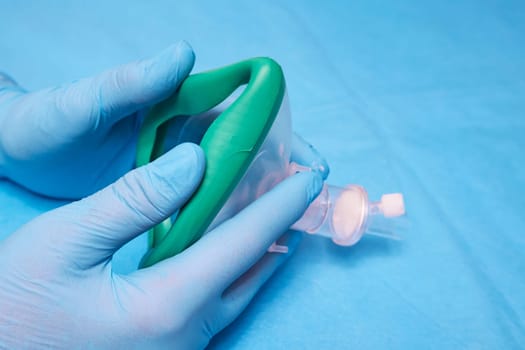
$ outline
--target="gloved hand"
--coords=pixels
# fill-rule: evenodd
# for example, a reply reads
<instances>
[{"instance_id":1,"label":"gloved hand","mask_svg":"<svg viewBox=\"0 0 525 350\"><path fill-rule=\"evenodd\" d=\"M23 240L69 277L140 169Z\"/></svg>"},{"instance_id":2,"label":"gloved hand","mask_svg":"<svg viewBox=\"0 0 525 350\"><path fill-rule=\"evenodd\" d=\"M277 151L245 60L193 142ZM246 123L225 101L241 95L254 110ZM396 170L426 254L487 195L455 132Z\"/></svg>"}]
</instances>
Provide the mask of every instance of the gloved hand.
<instances>
[{"instance_id":1,"label":"gloved hand","mask_svg":"<svg viewBox=\"0 0 525 350\"><path fill-rule=\"evenodd\" d=\"M289 246L289 254L266 253L267 248L297 220L322 188L322 175L313 172L297 174L287 179L231 219L219 226L182 253L148 268L136 271L128 275L119 275L112 271L112 255L124 244L174 213L190 196L199 183L205 166L202 151L198 146L186 143L177 147L146 166L133 170L113 184L89 197L43 214L21 228L0 244L0 348L126 348L161 348L188 349L205 347L211 337L237 317L264 283L293 250L298 241L298 233L290 232L278 242ZM292 157L297 161L304 160L308 163L324 162L312 148L295 140Z\"/></svg>"},{"instance_id":2,"label":"gloved hand","mask_svg":"<svg viewBox=\"0 0 525 350\"><path fill-rule=\"evenodd\" d=\"M136 143L139 129L146 108L164 99L174 92L180 83L191 71L194 61L193 51L184 41L167 49L152 59L128 64L106 72L96 77L77 81L64 86L28 93L7 76L0 74L0 177L6 177L35 192L52 197L69 198L79 198L92 193L110 184L131 169L134 164Z\"/></svg>"}]
</instances>

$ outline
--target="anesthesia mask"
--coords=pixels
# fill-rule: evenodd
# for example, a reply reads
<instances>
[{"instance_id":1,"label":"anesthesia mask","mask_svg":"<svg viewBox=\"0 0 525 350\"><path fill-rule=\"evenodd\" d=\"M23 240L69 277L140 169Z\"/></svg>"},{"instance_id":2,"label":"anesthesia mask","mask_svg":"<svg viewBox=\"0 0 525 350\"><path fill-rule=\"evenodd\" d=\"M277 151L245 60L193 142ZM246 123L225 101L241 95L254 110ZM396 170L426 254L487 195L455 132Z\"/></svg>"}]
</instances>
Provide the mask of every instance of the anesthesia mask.
<instances>
[{"instance_id":1,"label":"anesthesia mask","mask_svg":"<svg viewBox=\"0 0 525 350\"><path fill-rule=\"evenodd\" d=\"M149 231L149 249L141 261L140 267L147 267L179 253L194 243L204 234L237 213L288 176L298 171L316 171L317 164L297 164L290 161L292 134L291 118L285 90L285 80L280 66L270 58L254 58L214 70L188 76L172 96L152 108L144 121L139 137L137 148L137 166L145 165L163 154L170 147L168 140L175 140L175 144L186 141L198 142L206 155L206 170L200 186L191 198L177 213L176 218L169 218ZM370 201L364 188L357 185L339 187L325 184L321 193L312 203L300 220L291 228L331 238L336 244L348 246L357 243L365 232L383 236L391 218L404 215L405 211L402 195L398 193L383 195L380 201ZM274 245L269 249L286 252L286 247ZM279 209L276 202L276 216Z\"/></svg>"}]
</instances>

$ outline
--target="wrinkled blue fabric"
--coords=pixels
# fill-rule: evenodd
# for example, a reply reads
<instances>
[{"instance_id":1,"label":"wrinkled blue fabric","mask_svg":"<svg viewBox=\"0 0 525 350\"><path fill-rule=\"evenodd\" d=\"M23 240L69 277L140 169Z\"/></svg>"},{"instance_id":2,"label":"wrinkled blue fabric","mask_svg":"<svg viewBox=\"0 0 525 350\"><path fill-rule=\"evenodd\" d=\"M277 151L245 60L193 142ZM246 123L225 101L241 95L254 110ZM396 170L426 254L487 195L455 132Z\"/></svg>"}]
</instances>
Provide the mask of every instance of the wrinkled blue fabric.
<instances>
[{"instance_id":1,"label":"wrinkled blue fabric","mask_svg":"<svg viewBox=\"0 0 525 350\"><path fill-rule=\"evenodd\" d=\"M114 65L151 55L180 38L192 44L197 56L195 71L216 67L252 56L269 55L282 64L287 80L295 129L317 147L331 166L330 183L361 183L376 197L385 192L403 191L409 215L401 243L366 237L353 248L338 247L323 238L306 236L291 260L266 286L243 315L210 344L213 349L365 348L369 349L442 348L508 349L525 347L525 234L525 169L523 151L525 147L525 20L525 6L520 2L441 1L432 4L415 1L354 1L309 2L299 1L232 2L197 1L152 3L123 1L55 2L0 2L0 67L30 91L89 76ZM4 180L0 184L0 229L2 238L39 213L61 204L29 193ZM128 254L121 253L121 269L129 268ZM142 249L142 244L136 242L127 249Z\"/></svg>"}]
</instances>

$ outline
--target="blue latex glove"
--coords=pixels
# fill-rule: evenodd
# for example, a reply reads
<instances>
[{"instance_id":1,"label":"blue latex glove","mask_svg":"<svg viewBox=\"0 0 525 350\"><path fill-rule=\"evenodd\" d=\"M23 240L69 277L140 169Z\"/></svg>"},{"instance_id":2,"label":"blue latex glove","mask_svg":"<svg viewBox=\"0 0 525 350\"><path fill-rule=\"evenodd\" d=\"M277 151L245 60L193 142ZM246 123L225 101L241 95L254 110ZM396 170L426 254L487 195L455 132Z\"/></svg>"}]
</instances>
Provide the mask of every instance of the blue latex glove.
<instances>
[{"instance_id":1,"label":"blue latex glove","mask_svg":"<svg viewBox=\"0 0 525 350\"><path fill-rule=\"evenodd\" d=\"M235 216L212 231L184 252L148 268L136 271L128 275L120 275L112 272L112 255L124 244L174 213L190 196L199 183L205 166L202 150L194 144L184 143L146 166L131 171L115 183L93 195L41 215L21 228L0 244L0 348L35 348L40 347L63 348L163 348L188 349L205 347L211 337L236 318L275 270L290 254L266 253L267 248L297 220L322 188L322 173L301 173L290 177ZM295 159L324 162L312 148L300 142L294 142ZM288 245L291 253L298 241L297 233L289 232L278 243Z\"/></svg>"},{"instance_id":2,"label":"blue latex glove","mask_svg":"<svg viewBox=\"0 0 525 350\"><path fill-rule=\"evenodd\" d=\"M64 86L28 93L7 76L0 74L0 177L6 177L35 192L52 197L79 198L107 186L131 169L134 164L137 135L146 108L164 99L174 92L180 83L191 71L194 61L193 51L184 41L167 49L152 59L128 64L106 72L96 77L80 80Z\"/></svg>"}]
</instances>

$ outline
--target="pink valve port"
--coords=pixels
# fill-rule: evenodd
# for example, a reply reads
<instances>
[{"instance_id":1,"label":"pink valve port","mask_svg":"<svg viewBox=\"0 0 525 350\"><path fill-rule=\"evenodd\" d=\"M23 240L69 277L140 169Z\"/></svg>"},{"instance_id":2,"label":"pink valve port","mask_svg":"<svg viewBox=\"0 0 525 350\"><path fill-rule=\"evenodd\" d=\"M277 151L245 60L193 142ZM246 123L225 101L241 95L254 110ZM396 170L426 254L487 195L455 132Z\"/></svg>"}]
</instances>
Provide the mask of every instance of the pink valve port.
<instances>
[{"instance_id":1,"label":"pink valve port","mask_svg":"<svg viewBox=\"0 0 525 350\"><path fill-rule=\"evenodd\" d=\"M382 212L385 217L390 218L402 216L405 214L405 209L403 197L402 193L394 193L392 194L386 194L381 197L381 201L379 203Z\"/></svg>"}]
</instances>

